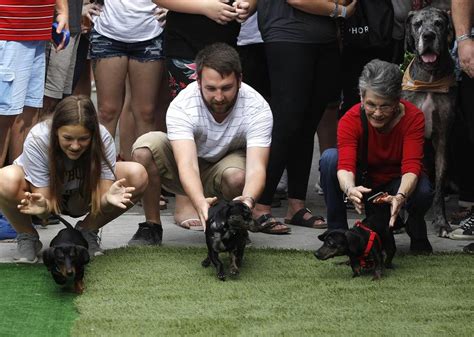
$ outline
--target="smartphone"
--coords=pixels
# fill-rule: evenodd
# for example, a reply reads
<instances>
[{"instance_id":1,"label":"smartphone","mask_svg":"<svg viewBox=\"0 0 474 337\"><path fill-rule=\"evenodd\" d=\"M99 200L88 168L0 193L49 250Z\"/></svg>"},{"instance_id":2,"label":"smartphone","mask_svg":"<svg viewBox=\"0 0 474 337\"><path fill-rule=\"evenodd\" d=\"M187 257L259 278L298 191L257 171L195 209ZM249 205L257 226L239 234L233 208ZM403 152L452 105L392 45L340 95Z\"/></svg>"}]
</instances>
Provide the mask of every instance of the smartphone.
<instances>
[{"instance_id":1,"label":"smartphone","mask_svg":"<svg viewBox=\"0 0 474 337\"><path fill-rule=\"evenodd\" d=\"M60 34L57 33L58 22L54 22L52 25L52 40L56 47L63 41L63 37L65 36L65 39L64 48L68 45L70 38L70 32L67 30L65 29L64 28Z\"/></svg>"},{"instance_id":2,"label":"smartphone","mask_svg":"<svg viewBox=\"0 0 474 337\"><path fill-rule=\"evenodd\" d=\"M377 197L381 196L386 192L379 192L371 196L367 199L367 202L371 202L375 200Z\"/></svg>"}]
</instances>

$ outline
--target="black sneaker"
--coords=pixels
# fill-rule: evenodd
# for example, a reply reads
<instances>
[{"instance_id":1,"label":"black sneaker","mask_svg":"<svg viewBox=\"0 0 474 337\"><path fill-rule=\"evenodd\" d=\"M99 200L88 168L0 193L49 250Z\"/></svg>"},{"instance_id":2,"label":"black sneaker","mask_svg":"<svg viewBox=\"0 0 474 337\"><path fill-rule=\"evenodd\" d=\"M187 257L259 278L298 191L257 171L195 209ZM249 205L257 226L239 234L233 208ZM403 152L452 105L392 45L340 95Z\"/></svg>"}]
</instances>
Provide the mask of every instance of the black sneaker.
<instances>
[{"instance_id":1,"label":"black sneaker","mask_svg":"<svg viewBox=\"0 0 474 337\"><path fill-rule=\"evenodd\" d=\"M132 238L127 244L131 246L146 245L161 245L163 233L163 229L161 224L156 224L148 222L142 222L144 223L139 223L139 227L137 231Z\"/></svg>"},{"instance_id":2,"label":"black sneaker","mask_svg":"<svg viewBox=\"0 0 474 337\"><path fill-rule=\"evenodd\" d=\"M410 244L410 253L416 255L429 255L433 253L433 249L427 237L423 239L411 239Z\"/></svg>"}]
</instances>

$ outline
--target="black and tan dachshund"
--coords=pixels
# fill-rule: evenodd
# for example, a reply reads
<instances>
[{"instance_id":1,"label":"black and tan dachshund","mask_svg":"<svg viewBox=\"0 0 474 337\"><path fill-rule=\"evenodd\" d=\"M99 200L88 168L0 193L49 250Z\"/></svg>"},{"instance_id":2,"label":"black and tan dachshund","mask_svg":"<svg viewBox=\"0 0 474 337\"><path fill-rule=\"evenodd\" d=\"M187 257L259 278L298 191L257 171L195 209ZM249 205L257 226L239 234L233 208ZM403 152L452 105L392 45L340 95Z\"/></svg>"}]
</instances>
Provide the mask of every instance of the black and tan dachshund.
<instances>
[{"instance_id":1,"label":"black and tan dachshund","mask_svg":"<svg viewBox=\"0 0 474 337\"><path fill-rule=\"evenodd\" d=\"M88 251L88 244L80 232L76 229L68 222L60 216L56 217L67 227L59 231L57 235L51 240L50 247L43 252L43 261L48 270L57 284L65 285L69 279L74 281L74 293L82 294L84 290L84 275L85 265L91 260Z\"/></svg>"},{"instance_id":2,"label":"black and tan dachshund","mask_svg":"<svg viewBox=\"0 0 474 337\"><path fill-rule=\"evenodd\" d=\"M317 259L324 260L337 256L341 256L345 255L349 256L350 262L354 277L360 276L362 269L373 269L374 273L373 280L380 280L384 268L392 268L392 261L396 251L396 247L393 233L389 226L390 213L386 206L381 206L379 211L374 214L369 216L361 222L357 222L354 227L348 230L343 229L329 230L317 237L324 243L314 254Z\"/></svg>"},{"instance_id":3,"label":"black and tan dachshund","mask_svg":"<svg viewBox=\"0 0 474 337\"><path fill-rule=\"evenodd\" d=\"M225 281L225 275L223 263L219 258L219 252L229 252L230 258L230 275L238 275L242 262L245 248L248 238L248 230L253 220L250 208L245 204L239 201L225 202L221 201L209 209L209 214L205 232L206 242L208 249L208 256L202 262L202 267L208 267L211 263L217 268L217 276L220 280Z\"/></svg>"}]
</instances>

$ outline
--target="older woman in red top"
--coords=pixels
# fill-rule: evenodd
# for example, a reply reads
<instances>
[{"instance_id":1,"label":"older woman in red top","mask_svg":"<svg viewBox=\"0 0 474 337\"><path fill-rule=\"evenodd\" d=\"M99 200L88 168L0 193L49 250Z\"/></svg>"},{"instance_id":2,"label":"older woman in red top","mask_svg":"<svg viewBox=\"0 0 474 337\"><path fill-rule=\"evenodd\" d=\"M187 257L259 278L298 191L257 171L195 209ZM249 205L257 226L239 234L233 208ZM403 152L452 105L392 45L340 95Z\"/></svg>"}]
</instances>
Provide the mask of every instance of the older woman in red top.
<instances>
[{"instance_id":1,"label":"older woman in red top","mask_svg":"<svg viewBox=\"0 0 474 337\"><path fill-rule=\"evenodd\" d=\"M411 240L410 250L419 253L431 253L432 249L427 237L426 223L424 217L431 205L433 194L429 180L423 172L424 115L417 107L406 101L400 99L402 75L397 65L375 59L365 66L359 80L361 103L354 106L341 118L338 127L338 148L325 150L320 161L321 181L328 211L327 220L329 229L348 228L345 201L351 201L360 215L364 209L367 215L373 211L373 204L367 202L367 198L380 191L389 193L382 201L390 204L390 227L401 221L396 219L402 207L406 208L409 215L405 224Z\"/></svg>"}]
</instances>

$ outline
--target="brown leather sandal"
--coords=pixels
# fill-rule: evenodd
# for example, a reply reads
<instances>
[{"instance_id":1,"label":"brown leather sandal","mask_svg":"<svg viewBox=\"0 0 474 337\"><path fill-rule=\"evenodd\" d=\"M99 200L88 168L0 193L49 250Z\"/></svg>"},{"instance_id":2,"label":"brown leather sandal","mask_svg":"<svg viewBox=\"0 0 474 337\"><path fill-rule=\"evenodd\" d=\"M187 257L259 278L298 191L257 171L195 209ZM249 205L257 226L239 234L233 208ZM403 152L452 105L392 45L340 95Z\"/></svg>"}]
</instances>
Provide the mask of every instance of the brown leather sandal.
<instances>
[{"instance_id":1,"label":"brown leather sandal","mask_svg":"<svg viewBox=\"0 0 474 337\"><path fill-rule=\"evenodd\" d=\"M307 213L313 214L308 208L303 208L296 212L291 219L284 219L285 224L290 224L292 225L306 227L318 229L323 229L327 228L327 224L324 217L316 215L313 216L308 219L304 219L304 215Z\"/></svg>"},{"instance_id":2,"label":"brown leather sandal","mask_svg":"<svg viewBox=\"0 0 474 337\"><path fill-rule=\"evenodd\" d=\"M282 223L278 221L270 214L264 214L255 220L256 224L255 229L252 231L259 232L270 234L274 234L279 235L284 234L288 234L291 232L291 228ZM280 228L276 229L277 226L280 226Z\"/></svg>"}]
</instances>

